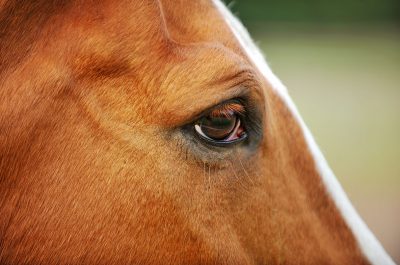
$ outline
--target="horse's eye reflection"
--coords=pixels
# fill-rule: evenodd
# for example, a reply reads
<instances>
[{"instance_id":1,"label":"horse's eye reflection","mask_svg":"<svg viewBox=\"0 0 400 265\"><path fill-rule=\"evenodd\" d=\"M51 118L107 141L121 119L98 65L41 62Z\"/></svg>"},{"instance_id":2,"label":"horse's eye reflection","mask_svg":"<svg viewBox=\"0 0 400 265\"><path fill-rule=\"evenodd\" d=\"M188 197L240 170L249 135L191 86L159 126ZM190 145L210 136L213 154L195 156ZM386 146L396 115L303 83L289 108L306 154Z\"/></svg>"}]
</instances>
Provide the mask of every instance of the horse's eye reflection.
<instances>
[{"instance_id":1,"label":"horse's eye reflection","mask_svg":"<svg viewBox=\"0 0 400 265\"><path fill-rule=\"evenodd\" d=\"M209 113L198 120L194 125L195 132L204 140L212 144L220 144L225 145L238 142L243 140L247 137L247 133L242 121L241 117L244 113L244 108L242 104L231 102L220 105L216 107Z\"/></svg>"}]
</instances>

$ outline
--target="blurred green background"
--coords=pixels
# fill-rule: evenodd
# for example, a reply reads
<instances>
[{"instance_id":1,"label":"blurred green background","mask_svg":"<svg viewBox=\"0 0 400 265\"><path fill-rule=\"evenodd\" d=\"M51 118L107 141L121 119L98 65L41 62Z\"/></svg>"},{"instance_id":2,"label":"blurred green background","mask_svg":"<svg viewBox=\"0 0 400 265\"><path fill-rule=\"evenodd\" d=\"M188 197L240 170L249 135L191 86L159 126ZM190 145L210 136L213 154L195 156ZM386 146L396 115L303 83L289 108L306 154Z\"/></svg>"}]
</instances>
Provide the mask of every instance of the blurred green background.
<instances>
[{"instance_id":1,"label":"blurred green background","mask_svg":"<svg viewBox=\"0 0 400 265\"><path fill-rule=\"evenodd\" d=\"M357 210L396 262L400 264L400 16L400 0L338 0L334 1L322 0L237 0L233 2L225 1L233 12L242 20L264 53L272 69L288 88L304 119L310 128L327 159Z\"/></svg>"}]
</instances>

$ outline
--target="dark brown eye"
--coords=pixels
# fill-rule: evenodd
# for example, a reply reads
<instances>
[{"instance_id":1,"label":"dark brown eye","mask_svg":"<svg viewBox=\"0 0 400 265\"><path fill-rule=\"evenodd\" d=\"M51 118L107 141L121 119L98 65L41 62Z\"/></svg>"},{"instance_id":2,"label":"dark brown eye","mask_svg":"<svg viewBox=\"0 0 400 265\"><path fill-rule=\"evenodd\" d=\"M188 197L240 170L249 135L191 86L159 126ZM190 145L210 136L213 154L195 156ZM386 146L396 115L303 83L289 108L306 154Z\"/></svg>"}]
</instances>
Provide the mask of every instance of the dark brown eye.
<instances>
[{"instance_id":1,"label":"dark brown eye","mask_svg":"<svg viewBox=\"0 0 400 265\"><path fill-rule=\"evenodd\" d=\"M196 133L204 139L210 142L215 143L222 143L220 144L236 142L239 140L245 139L247 135L242 123L240 117L244 112L244 107L240 104L231 102L218 106L214 109L207 115L198 120L194 125Z\"/></svg>"}]
</instances>

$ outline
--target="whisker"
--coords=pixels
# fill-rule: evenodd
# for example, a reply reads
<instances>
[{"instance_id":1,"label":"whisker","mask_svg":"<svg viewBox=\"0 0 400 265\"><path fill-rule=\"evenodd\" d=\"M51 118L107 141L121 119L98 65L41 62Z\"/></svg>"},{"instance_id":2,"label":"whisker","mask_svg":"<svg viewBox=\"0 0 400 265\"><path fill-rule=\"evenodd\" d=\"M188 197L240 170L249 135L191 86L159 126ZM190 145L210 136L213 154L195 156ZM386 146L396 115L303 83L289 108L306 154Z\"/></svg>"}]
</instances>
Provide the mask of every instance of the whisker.
<instances>
[{"instance_id":1,"label":"whisker","mask_svg":"<svg viewBox=\"0 0 400 265\"><path fill-rule=\"evenodd\" d=\"M206 179L206 168L205 170L206 166L206 164L203 160L203 180L205 189L208 190L209 188L206 182L207 182Z\"/></svg>"},{"instance_id":2,"label":"whisker","mask_svg":"<svg viewBox=\"0 0 400 265\"><path fill-rule=\"evenodd\" d=\"M206 165L208 166L208 178L210 190L211 192L210 191L210 196L212 197L211 199L215 207L217 206L216 200L215 198L215 194L214 190L211 190L212 186L211 187L212 182L211 173L211 167L210 165Z\"/></svg>"},{"instance_id":3,"label":"whisker","mask_svg":"<svg viewBox=\"0 0 400 265\"><path fill-rule=\"evenodd\" d=\"M209 189L211 189L211 168L208 164L208 177Z\"/></svg>"},{"instance_id":4,"label":"whisker","mask_svg":"<svg viewBox=\"0 0 400 265\"><path fill-rule=\"evenodd\" d=\"M241 167L247 178L251 183L254 187L255 183L254 180L252 178L248 173L243 164L239 156L238 158L237 158L239 162Z\"/></svg>"},{"instance_id":5,"label":"whisker","mask_svg":"<svg viewBox=\"0 0 400 265\"><path fill-rule=\"evenodd\" d=\"M244 190L248 190L248 187L242 183L242 179L238 176L234 168L233 162L231 161L229 161L229 163L231 167L233 173L239 184Z\"/></svg>"}]
</instances>

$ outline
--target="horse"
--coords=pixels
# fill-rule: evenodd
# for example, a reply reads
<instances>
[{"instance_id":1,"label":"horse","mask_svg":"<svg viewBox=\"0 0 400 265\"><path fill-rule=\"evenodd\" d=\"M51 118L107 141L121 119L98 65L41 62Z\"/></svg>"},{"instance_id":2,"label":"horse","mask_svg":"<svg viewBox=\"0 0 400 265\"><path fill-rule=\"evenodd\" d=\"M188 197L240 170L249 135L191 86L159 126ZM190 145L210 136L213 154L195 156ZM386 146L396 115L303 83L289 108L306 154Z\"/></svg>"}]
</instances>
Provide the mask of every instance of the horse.
<instances>
[{"instance_id":1,"label":"horse","mask_svg":"<svg viewBox=\"0 0 400 265\"><path fill-rule=\"evenodd\" d=\"M273 73L243 26L219 0L175 1L164 0L116 1L44 0L31 1L2 0L0 7L0 264L315 264L395 264L355 211L318 148L290 98L287 90Z\"/></svg>"}]
</instances>

